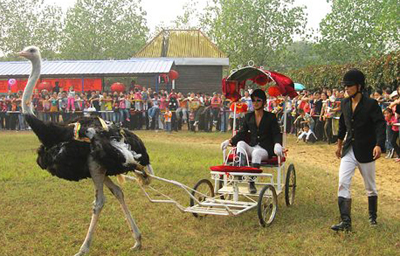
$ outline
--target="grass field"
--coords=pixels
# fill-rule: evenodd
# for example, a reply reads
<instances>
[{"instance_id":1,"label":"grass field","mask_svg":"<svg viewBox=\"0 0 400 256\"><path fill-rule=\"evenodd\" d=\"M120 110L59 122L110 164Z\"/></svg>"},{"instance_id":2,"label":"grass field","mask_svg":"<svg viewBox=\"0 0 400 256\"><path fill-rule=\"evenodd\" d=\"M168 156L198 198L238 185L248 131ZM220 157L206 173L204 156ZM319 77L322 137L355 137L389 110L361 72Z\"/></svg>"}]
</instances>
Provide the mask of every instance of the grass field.
<instances>
[{"instance_id":1,"label":"grass field","mask_svg":"<svg viewBox=\"0 0 400 256\"><path fill-rule=\"evenodd\" d=\"M208 216L202 219L196 219L190 214L184 214L171 205L153 204L148 201L135 183L129 182L124 185L125 199L143 235L143 247L141 251L129 251L134 242L119 205L107 189L107 201L102 213L89 256L145 255L300 255L400 255L400 165L386 159L380 159L377 163L377 180L379 193L378 228L371 228L368 224L367 199L360 174L356 173L353 183L353 232L349 234L337 234L329 230L330 225L338 221L337 199L336 194L338 178L336 173L340 162L334 156L334 146L319 144L312 145L296 144L293 137L289 137L289 151L288 162L295 164L297 175L297 187L295 203L292 207L285 207L283 194L279 198L279 210L274 223L268 228L259 227L256 209L236 217ZM36 149L40 143L32 132L1 132L0 140L0 256L50 256L75 255L83 241L90 221L94 192L91 180L68 182L51 176L36 165ZM230 134L181 132L172 134L138 131L137 133L145 143L157 176L179 181L192 187L199 179L210 177L208 167L222 163L219 145ZM187 195L163 183L153 184L181 202L188 203Z\"/></svg>"}]
</instances>

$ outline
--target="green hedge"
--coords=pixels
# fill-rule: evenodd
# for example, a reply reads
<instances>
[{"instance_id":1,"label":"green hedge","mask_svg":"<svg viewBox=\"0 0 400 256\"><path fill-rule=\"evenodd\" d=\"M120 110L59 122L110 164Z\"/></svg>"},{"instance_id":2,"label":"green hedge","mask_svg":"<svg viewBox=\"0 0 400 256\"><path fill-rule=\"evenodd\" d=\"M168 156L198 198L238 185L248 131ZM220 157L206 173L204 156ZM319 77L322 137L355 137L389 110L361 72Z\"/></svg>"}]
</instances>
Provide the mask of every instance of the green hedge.
<instances>
[{"instance_id":1,"label":"green hedge","mask_svg":"<svg viewBox=\"0 0 400 256\"><path fill-rule=\"evenodd\" d=\"M334 65L312 66L297 70L289 71L288 74L294 82L300 83L306 86L307 89L311 89L325 87L331 88L340 87L340 83L345 72L351 68L357 68L364 72L367 79L366 84L374 89L390 87L393 89L400 84L400 51L396 51L379 58L373 58L361 63L350 63L342 65Z\"/></svg>"}]
</instances>

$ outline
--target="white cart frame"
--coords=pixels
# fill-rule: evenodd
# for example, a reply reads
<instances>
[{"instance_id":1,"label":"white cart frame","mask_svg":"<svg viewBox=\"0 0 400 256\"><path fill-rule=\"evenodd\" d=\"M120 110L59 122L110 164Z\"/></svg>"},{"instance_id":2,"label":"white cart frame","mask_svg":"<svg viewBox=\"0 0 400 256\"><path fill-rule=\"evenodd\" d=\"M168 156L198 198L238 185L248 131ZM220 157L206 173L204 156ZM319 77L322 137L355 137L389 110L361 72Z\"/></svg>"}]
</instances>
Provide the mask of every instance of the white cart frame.
<instances>
[{"instance_id":1,"label":"white cart frame","mask_svg":"<svg viewBox=\"0 0 400 256\"><path fill-rule=\"evenodd\" d=\"M277 197L285 190L286 206L293 205L296 186L296 176L293 164L289 166L287 173L282 173L285 169L285 162L281 162L281 158L278 156L278 165L265 165L261 168L272 168L276 169L278 179L274 180L274 175L270 173L227 172L215 171L211 171L211 178L214 182L214 185L207 179L202 179L192 188L174 180L170 180L153 175L149 175L152 179L171 184L180 188L189 195L189 206L184 206L169 196L162 193L150 185L144 186L138 182L139 186L151 203L160 203L173 204L182 212L192 213L196 217L201 217L209 215L236 216L252 209L257 208L260 226L269 226L275 218L278 206ZM248 181L254 181L257 188L257 193L251 194L248 189ZM147 190L151 190L164 198L162 199L154 199ZM123 175L127 180L137 180L135 176ZM228 157L224 155L224 164L229 167ZM232 153L232 148L228 153ZM141 172L137 171L138 175Z\"/></svg>"}]
</instances>

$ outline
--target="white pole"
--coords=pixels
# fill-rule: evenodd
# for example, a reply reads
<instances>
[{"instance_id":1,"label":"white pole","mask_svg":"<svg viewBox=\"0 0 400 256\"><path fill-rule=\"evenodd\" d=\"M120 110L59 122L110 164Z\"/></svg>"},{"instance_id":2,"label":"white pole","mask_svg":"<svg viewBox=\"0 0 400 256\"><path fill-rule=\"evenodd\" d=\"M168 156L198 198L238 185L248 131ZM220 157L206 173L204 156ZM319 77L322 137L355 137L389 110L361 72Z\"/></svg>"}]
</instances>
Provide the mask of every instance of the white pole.
<instances>
[{"instance_id":1,"label":"white pole","mask_svg":"<svg viewBox=\"0 0 400 256\"><path fill-rule=\"evenodd\" d=\"M172 80L172 89L175 90L175 80Z\"/></svg>"},{"instance_id":2,"label":"white pole","mask_svg":"<svg viewBox=\"0 0 400 256\"><path fill-rule=\"evenodd\" d=\"M232 132L234 137L236 134L236 114L237 106L235 101L234 104L234 112L233 123L233 127Z\"/></svg>"},{"instance_id":3,"label":"white pole","mask_svg":"<svg viewBox=\"0 0 400 256\"><path fill-rule=\"evenodd\" d=\"M286 135L287 119L287 106L288 96L285 96L284 109L284 115L283 120L284 124L283 139L283 145L282 145L285 149L286 145Z\"/></svg>"}]
</instances>

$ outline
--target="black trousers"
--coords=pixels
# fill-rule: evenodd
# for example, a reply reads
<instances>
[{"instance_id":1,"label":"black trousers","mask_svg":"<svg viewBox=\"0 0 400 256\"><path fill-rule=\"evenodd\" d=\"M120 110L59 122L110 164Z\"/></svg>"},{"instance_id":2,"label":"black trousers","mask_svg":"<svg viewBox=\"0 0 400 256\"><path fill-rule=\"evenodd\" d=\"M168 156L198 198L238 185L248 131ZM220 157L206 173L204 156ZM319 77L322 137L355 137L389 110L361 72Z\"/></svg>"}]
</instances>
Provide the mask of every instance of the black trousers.
<instances>
[{"instance_id":1,"label":"black trousers","mask_svg":"<svg viewBox=\"0 0 400 256\"><path fill-rule=\"evenodd\" d=\"M172 112L171 123L171 130L174 131L178 131L178 122L177 118L176 111L174 111Z\"/></svg>"},{"instance_id":2,"label":"black trousers","mask_svg":"<svg viewBox=\"0 0 400 256\"><path fill-rule=\"evenodd\" d=\"M333 142L332 125L332 118L326 118L326 120L324 126L324 130L325 136L328 142L328 143L332 143Z\"/></svg>"},{"instance_id":3,"label":"black trousers","mask_svg":"<svg viewBox=\"0 0 400 256\"><path fill-rule=\"evenodd\" d=\"M0 112L0 129L4 129L6 128L5 121L6 113L4 112Z\"/></svg>"},{"instance_id":4,"label":"black trousers","mask_svg":"<svg viewBox=\"0 0 400 256\"><path fill-rule=\"evenodd\" d=\"M319 117L313 117L315 125L314 132L318 140L321 141L323 140L324 129L324 125L323 121L319 120Z\"/></svg>"},{"instance_id":5,"label":"black trousers","mask_svg":"<svg viewBox=\"0 0 400 256\"><path fill-rule=\"evenodd\" d=\"M397 143L397 139L399 138L399 132L397 131L393 131L392 129L392 134L390 140L391 145L393 146L395 153L396 151L397 157L400 157L400 147Z\"/></svg>"}]
</instances>

